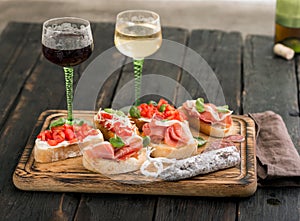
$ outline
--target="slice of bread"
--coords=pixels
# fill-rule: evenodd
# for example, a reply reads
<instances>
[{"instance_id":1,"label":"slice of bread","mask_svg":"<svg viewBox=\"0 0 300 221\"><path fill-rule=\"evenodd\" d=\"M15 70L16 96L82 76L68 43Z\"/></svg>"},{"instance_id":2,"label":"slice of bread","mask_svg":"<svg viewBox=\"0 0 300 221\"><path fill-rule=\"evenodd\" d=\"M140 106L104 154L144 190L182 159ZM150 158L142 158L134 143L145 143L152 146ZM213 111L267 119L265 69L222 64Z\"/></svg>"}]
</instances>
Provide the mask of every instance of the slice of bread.
<instances>
[{"instance_id":1,"label":"slice of bread","mask_svg":"<svg viewBox=\"0 0 300 221\"><path fill-rule=\"evenodd\" d=\"M103 136L105 140L109 140L111 138L115 136L115 133L114 133L106 128L96 120L94 122L96 128L100 130L103 135Z\"/></svg>"},{"instance_id":2,"label":"slice of bread","mask_svg":"<svg viewBox=\"0 0 300 221\"><path fill-rule=\"evenodd\" d=\"M165 157L171 159L183 159L191 156L196 154L197 153L198 145L197 141L194 139L187 144L187 145L179 147L173 147L163 143L159 144L150 143L150 146L155 149L153 151L151 154L152 157Z\"/></svg>"},{"instance_id":3,"label":"slice of bread","mask_svg":"<svg viewBox=\"0 0 300 221\"><path fill-rule=\"evenodd\" d=\"M100 121L96 118L97 114L94 118L94 122L95 128L99 129L102 133L104 137L104 139L108 141L110 138L115 137L115 133L109 128L105 127L103 121L101 124ZM132 132L139 135L139 130L136 126L131 120L132 119L128 118L128 124L131 124L128 127L132 128ZM126 124L125 127L127 126ZM101 113L101 110L100 111ZM127 119L127 116L126 117Z\"/></svg>"},{"instance_id":4,"label":"slice of bread","mask_svg":"<svg viewBox=\"0 0 300 221\"><path fill-rule=\"evenodd\" d=\"M182 107L180 107L179 110L185 114L187 116L190 127L191 127L196 130L210 136L217 137L222 137L230 135L233 127L233 124L229 125L226 125L226 127L222 127L217 124L215 124L215 126L209 123L207 123L195 117L189 115L186 110Z\"/></svg>"},{"instance_id":5,"label":"slice of bread","mask_svg":"<svg viewBox=\"0 0 300 221\"><path fill-rule=\"evenodd\" d=\"M66 159L69 158L77 157L82 155L81 150L87 146L93 144L93 143L102 142L103 140L103 136L99 130L99 135L90 136L86 137L82 142L73 143L71 144L66 141L63 142L55 146L52 146L48 145L46 141L42 141L38 139L36 140L34 150L34 155L35 161L39 162L40 163L48 163Z\"/></svg>"},{"instance_id":6,"label":"slice of bread","mask_svg":"<svg viewBox=\"0 0 300 221\"><path fill-rule=\"evenodd\" d=\"M136 118L130 117L130 118L134 123L139 130L140 131L142 131L142 129L145 123L152 121L150 120L152 119L142 118Z\"/></svg>"},{"instance_id":7,"label":"slice of bread","mask_svg":"<svg viewBox=\"0 0 300 221\"><path fill-rule=\"evenodd\" d=\"M119 160L119 161L111 159L102 159L104 158L91 159L87 156L89 155L83 153L83 166L87 169L91 171L105 175L119 174L131 172L135 171L140 169L141 165L143 164L146 159L146 154L145 149L142 149L139 154L138 157L139 158L131 157L125 160Z\"/></svg>"}]
</instances>

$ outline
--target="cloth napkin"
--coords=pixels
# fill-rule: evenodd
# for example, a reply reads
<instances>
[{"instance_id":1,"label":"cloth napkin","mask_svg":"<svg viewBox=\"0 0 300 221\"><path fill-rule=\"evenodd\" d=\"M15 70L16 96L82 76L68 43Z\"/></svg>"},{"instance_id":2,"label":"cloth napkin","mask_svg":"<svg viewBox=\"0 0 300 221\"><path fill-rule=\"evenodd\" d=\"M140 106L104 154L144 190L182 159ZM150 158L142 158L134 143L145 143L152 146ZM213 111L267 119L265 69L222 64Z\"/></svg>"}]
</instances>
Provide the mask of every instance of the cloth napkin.
<instances>
[{"instance_id":1,"label":"cloth napkin","mask_svg":"<svg viewBox=\"0 0 300 221\"><path fill-rule=\"evenodd\" d=\"M300 186L300 157L289 135L285 124L280 115L270 111L260 113L253 113L247 114L256 122L256 147L257 169L258 186Z\"/></svg>"}]
</instances>

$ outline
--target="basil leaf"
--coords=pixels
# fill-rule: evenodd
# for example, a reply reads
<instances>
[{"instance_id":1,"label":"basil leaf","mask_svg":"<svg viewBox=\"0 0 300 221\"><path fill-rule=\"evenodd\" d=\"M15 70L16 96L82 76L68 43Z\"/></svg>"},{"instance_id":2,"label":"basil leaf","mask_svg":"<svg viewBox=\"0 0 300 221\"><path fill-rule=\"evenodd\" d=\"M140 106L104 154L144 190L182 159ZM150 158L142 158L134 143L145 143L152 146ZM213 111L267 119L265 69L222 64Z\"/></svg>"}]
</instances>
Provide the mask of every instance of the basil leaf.
<instances>
[{"instance_id":1,"label":"basil leaf","mask_svg":"<svg viewBox=\"0 0 300 221\"><path fill-rule=\"evenodd\" d=\"M52 122L50 124L49 128L51 129L53 127L61 126L65 124L66 122L67 121L63 118L59 118L59 119Z\"/></svg>"},{"instance_id":2,"label":"basil leaf","mask_svg":"<svg viewBox=\"0 0 300 221\"><path fill-rule=\"evenodd\" d=\"M123 111L118 110L114 112L116 113L115 114L119 116L123 116L124 118L125 114Z\"/></svg>"},{"instance_id":3,"label":"basil leaf","mask_svg":"<svg viewBox=\"0 0 300 221\"><path fill-rule=\"evenodd\" d=\"M105 112L113 114L114 112L114 110L110 108L104 108L104 110Z\"/></svg>"},{"instance_id":4,"label":"basil leaf","mask_svg":"<svg viewBox=\"0 0 300 221\"><path fill-rule=\"evenodd\" d=\"M114 110L110 108L105 108L104 111L110 114L115 114L119 116L125 116L125 113L119 110Z\"/></svg>"},{"instance_id":5,"label":"basil leaf","mask_svg":"<svg viewBox=\"0 0 300 221\"><path fill-rule=\"evenodd\" d=\"M114 148L120 148L124 146L125 144L121 138L117 136L110 138L109 141L112 145Z\"/></svg>"},{"instance_id":6,"label":"basil leaf","mask_svg":"<svg viewBox=\"0 0 300 221\"><path fill-rule=\"evenodd\" d=\"M207 141L201 137L194 137L194 139L196 139L198 143L198 147L200 147L204 145L204 143L205 145Z\"/></svg>"},{"instance_id":7,"label":"basil leaf","mask_svg":"<svg viewBox=\"0 0 300 221\"><path fill-rule=\"evenodd\" d=\"M225 106L220 106L216 107L217 111L221 113L226 113L230 111L228 105L223 105Z\"/></svg>"},{"instance_id":8,"label":"basil leaf","mask_svg":"<svg viewBox=\"0 0 300 221\"><path fill-rule=\"evenodd\" d=\"M196 101L196 108L199 113L201 113L205 111L204 103L204 99L202 98L198 98Z\"/></svg>"},{"instance_id":9,"label":"basil leaf","mask_svg":"<svg viewBox=\"0 0 300 221\"><path fill-rule=\"evenodd\" d=\"M151 140L149 136L145 136L144 138L143 136L143 147L147 147L149 145Z\"/></svg>"},{"instance_id":10,"label":"basil leaf","mask_svg":"<svg viewBox=\"0 0 300 221\"><path fill-rule=\"evenodd\" d=\"M160 113L161 112L164 112L166 109L167 104L166 106L166 104L162 104L159 108Z\"/></svg>"},{"instance_id":11,"label":"basil leaf","mask_svg":"<svg viewBox=\"0 0 300 221\"><path fill-rule=\"evenodd\" d=\"M82 126L85 122L82 120L78 120L80 121L76 120L78 121L74 120L74 125Z\"/></svg>"},{"instance_id":12,"label":"basil leaf","mask_svg":"<svg viewBox=\"0 0 300 221\"><path fill-rule=\"evenodd\" d=\"M141 117L139 109L135 106L132 106L129 111L130 116L136 118L140 118Z\"/></svg>"},{"instance_id":13,"label":"basil leaf","mask_svg":"<svg viewBox=\"0 0 300 221\"><path fill-rule=\"evenodd\" d=\"M157 106L157 102L156 102L152 100L148 102L148 104L152 104L153 106Z\"/></svg>"}]
</instances>

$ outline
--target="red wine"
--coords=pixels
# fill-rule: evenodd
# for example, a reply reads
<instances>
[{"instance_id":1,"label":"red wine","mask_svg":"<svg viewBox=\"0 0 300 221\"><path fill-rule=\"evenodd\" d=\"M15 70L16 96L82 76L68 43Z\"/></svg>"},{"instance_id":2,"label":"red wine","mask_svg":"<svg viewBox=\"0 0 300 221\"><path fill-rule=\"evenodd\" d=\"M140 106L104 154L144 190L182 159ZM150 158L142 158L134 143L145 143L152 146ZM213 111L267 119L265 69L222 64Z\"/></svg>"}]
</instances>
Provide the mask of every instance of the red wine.
<instances>
[{"instance_id":1,"label":"red wine","mask_svg":"<svg viewBox=\"0 0 300 221\"><path fill-rule=\"evenodd\" d=\"M77 65L83 62L89 58L92 53L93 49L93 44L83 48L70 50L64 50L54 49L47 47L44 45L42 45L42 50L45 57L50 61L58 65L65 67L69 67Z\"/></svg>"}]
</instances>

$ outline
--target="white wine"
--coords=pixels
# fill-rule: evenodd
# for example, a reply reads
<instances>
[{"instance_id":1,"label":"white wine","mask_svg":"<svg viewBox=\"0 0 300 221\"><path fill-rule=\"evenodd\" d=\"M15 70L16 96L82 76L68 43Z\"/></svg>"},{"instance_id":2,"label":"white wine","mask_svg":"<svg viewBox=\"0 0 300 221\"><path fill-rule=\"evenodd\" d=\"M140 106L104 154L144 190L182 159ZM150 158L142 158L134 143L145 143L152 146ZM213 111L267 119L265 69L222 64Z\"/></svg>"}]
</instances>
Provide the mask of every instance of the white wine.
<instances>
[{"instance_id":1,"label":"white wine","mask_svg":"<svg viewBox=\"0 0 300 221\"><path fill-rule=\"evenodd\" d=\"M118 50L123 54L134 59L139 60L144 58L153 54L160 48L162 41L162 36L160 27L155 26L150 24L141 24L129 25L123 24L123 25L116 27L115 34L115 44Z\"/></svg>"}]
</instances>

